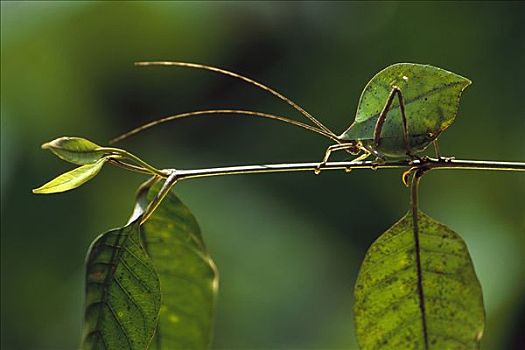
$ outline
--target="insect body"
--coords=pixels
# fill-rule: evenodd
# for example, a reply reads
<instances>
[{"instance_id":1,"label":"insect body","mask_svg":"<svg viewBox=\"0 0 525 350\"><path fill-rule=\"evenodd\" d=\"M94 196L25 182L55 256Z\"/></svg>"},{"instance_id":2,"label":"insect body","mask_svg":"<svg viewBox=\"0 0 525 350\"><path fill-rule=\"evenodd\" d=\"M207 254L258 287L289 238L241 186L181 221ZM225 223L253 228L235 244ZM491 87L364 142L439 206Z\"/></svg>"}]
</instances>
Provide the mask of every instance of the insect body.
<instances>
[{"instance_id":1,"label":"insect body","mask_svg":"<svg viewBox=\"0 0 525 350\"><path fill-rule=\"evenodd\" d=\"M354 123L338 137L341 142L345 142L350 149L356 147L375 155L379 158L414 156L414 154L423 150L451 125L457 113L461 92L472 82L461 76L433 66L408 63L400 63L387 67L372 78L363 91L359 103ZM343 145L338 145L340 149L344 149Z\"/></svg>"},{"instance_id":2,"label":"insect body","mask_svg":"<svg viewBox=\"0 0 525 350\"><path fill-rule=\"evenodd\" d=\"M438 136L453 123L457 113L461 93L471 82L467 79L454 73L428 65L405 63L394 64L377 73L368 83L362 92L354 121L339 137L295 102L269 87L252 79L224 69L192 63L176 62L138 62L139 66L178 66L203 69L230 76L247 82L268 92L289 104L315 125L310 125L285 117L262 112L230 109L197 111L169 116L149 123L134 129L111 141L116 142L146 129L164 122L187 117L207 114L211 115L232 114L267 118L282 121L320 134L336 142L326 150L324 158L316 170L317 174L335 150L344 150L358 156L355 160L361 160L371 155L381 160L394 157L418 157L414 154L425 149L430 143L435 142Z\"/></svg>"}]
</instances>

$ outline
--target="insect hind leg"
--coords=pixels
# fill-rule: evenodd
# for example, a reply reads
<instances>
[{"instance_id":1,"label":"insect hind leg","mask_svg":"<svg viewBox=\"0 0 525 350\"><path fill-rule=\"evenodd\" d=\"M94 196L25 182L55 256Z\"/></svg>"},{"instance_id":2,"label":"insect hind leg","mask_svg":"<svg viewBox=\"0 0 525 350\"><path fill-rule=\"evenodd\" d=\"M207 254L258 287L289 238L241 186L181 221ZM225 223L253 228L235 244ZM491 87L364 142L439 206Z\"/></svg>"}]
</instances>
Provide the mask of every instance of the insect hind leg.
<instances>
[{"instance_id":1,"label":"insect hind leg","mask_svg":"<svg viewBox=\"0 0 525 350\"><path fill-rule=\"evenodd\" d=\"M405 145L406 151L406 155L413 159L423 160L419 156L415 155L411 148L409 140L408 127L407 120L405 112L405 106L403 96L400 88L396 86L393 86L391 91L383 108L376 123L374 131L374 143L376 148L380 145L382 129L385 121L394 99L397 96L402 119L403 131L403 140Z\"/></svg>"}]
</instances>

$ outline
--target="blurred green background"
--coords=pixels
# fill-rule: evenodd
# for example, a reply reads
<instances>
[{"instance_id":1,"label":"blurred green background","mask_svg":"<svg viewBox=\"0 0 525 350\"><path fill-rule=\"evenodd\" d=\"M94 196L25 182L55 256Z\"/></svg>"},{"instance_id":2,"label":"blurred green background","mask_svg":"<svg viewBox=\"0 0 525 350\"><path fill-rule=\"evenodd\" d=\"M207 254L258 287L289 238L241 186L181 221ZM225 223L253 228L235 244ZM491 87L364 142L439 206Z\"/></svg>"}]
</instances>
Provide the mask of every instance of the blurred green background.
<instances>
[{"instance_id":1,"label":"blurred green background","mask_svg":"<svg viewBox=\"0 0 525 350\"><path fill-rule=\"evenodd\" d=\"M165 115L208 108L245 108L302 118L279 100L245 83L209 72L178 68L136 68L132 63L138 60L181 60L215 65L248 75L285 93L338 133L351 123L362 87L377 71L395 62L429 63L466 76L475 83L464 93L457 122L441 137L442 153L460 158L525 161L524 87L525 75L525 7L524 3L312 2L185 2L1 2L1 349L72 349L78 347L83 303L83 260L89 244L98 234L124 223L131 211L135 188L146 178L107 166L95 180L70 193L46 196L32 195L30 190L71 167L39 148L40 144L60 136L82 136L101 144L134 126ZM400 182L400 170L369 171L278 174L212 178L181 183L175 190L197 217L221 274L221 282L214 349L304 349L356 349L351 313L353 284L366 249L376 237L407 211L409 194ZM525 324L525 176L517 173L446 171L429 174L422 183L421 208L462 235L467 243L484 290L487 318L483 349L521 349ZM321 137L277 122L225 116L183 120L149 131L120 145L161 167L196 168L212 166L319 160L329 143Z\"/></svg>"}]
</instances>

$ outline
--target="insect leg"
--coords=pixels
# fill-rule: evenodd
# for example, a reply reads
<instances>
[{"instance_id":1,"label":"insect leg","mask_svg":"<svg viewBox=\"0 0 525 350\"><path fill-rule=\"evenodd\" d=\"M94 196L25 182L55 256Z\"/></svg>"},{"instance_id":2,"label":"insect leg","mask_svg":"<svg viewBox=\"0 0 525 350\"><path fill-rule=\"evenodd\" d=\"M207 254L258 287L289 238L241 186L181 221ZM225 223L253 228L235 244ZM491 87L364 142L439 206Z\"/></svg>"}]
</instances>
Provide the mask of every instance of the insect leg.
<instances>
[{"instance_id":1,"label":"insect leg","mask_svg":"<svg viewBox=\"0 0 525 350\"><path fill-rule=\"evenodd\" d=\"M456 157L453 157L441 156L437 139L432 142L433 144L436 156L437 159L440 160L447 162L449 162L455 158Z\"/></svg>"},{"instance_id":2,"label":"insect leg","mask_svg":"<svg viewBox=\"0 0 525 350\"><path fill-rule=\"evenodd\" d=\"M364 147L364 151L369 155L373 155L376 157L376 161L379 165L380 164L385 162L385 156L381 153L369 145L365 145Z\"/></svg>"},{"instance_id":3,"label":"insect leg","mask_svg":"<svg viewBox=\"0 0 525 350\"><path fill-rule=\"evenodd\" d=\"M408 136L408 129L406 116L404 102L401 91L396 85L392 89L376 123L374 131L374 143L376 147L379 146L381 133L387 115L389 111L393 101L394 97L397 95L399 103L399 107L401 112L403 127L403 137L407 153L410 157L414 157L410 147Z\"/></svg>"},{"instance_id":4,"label":"insect leg","mask_svg":"<svg viewBox=\"0 0 525 350\"><path fill-rule=\"evenodd\" d=\"M432 142L434 147L436 158L441 159L441 157L439 147L437 140L435 140Z\"/></svg>"},{"instance_id":5,"label":"insect leg","mask_svg":"<svg viewBox=\"0 0 525 350\"><path fill-rule=\"evenodd\" d=\"M315 174L319 174L321 170L321 167L325 165L327 162L332 152L340 150L355 149L356 145L352 142L353 143L348 143L336 144L329 146L325 152L325 154L323 159L314 170Z\"/></svg>"},{"instance_id":6,"label":"insect leg","mask_svg":"<svg viewBox=\"0 0 525 350\"><path fill-rule=\"evenodd\" d=\"M375 126L374 131L374 143L376 147L379 146L381 133L382 129L384 123L388 112L395 96L397 87L394 87L390 92L386 102L380 114Z\"/></svg>"},{"instance_id":7,"label":"insect leg","mask_svg":"<svg viewBox=\"0 0 525 350\"><path fill-rule=\"evenodd\" d=\"M412 156L413 156L409 142L408 129L404 103L403 97L400 89L396 88L399 104L402 118L403 128L403 135L405 146L407 151L407 155Z\"/></svg>"}]
</instances>

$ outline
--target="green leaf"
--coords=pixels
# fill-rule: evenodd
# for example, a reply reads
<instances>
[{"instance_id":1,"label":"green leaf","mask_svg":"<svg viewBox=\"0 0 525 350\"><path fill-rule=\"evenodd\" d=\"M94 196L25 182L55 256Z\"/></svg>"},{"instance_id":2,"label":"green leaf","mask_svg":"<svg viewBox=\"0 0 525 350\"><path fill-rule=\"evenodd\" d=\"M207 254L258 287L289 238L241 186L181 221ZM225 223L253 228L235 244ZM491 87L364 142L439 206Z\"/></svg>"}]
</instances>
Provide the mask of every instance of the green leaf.
<instances>
[{"instance_id":1,"label":"green leaf","mask_svg":"<svg viewBox=\"0 0 525 350\"><path fill-rule=\"evenodd\" d=\"M362 350L377 349L399 350L414 349L436 350L451 349L478 349L484 326L484 311L481 287L474 270L466 245L459 235L421 212L418 213L419 244L415 244L412 215L409 213L379 237L369 249L360 270L355 289L354 313L358 340ZM416 249L419 246L419 260Z\"/></svg>"},{"instance_id":2,"label":"green leaf","mask_svg":"<svg viewBox=\"0 0 525 350\"><path fill-rule=\"evenodd\" d=\"M48 149L60 158L64 160L78 165L91 164L96 162L102 158L105 154L104 150L100 150L100 146L86 139L77 137L62 137L41 145L42 149Z\"/></svg>"},{"instance_id":3,"label":"green leaf","mask_svg":"<svg viewBox=\"0 0 525 350\"><path fill-rule=\"evenodd\" d=\"M408 132L411 137L411 142L417 150L422 149L452 124L457 114L461 94L464 89L471 84L470 80L454 73L433 66L408 63L398 63L390 66L379 72L368 82L361 95L354 123L339 137L344 140L373 140L376 123L394 86L398 87L403 95ZM397 97L396 96L389 111L381 132L381 144L383 153L394 155L398 153L405 154L406 150L403 138L402 120Z\"/></svg>"},{"instance_id":4,"label":"green leaf","mask_svg":"<svg viewBox=\"0 0 525 350\"><path fill-rule=\"evenodd\" d=\"M205 247L198 224L189 209L170 191L150 217L142 226L144 237L145 246L160 277L162 288L163 296L158 329L152 342L150 349L207 349L211 341L218 280L215 266ZM138 196L138 205L144 208L153 199L160 189L160 185L155 185L150 190L147 186Z\"/></svg>"},{"instance_id":5,"label":"green leaf","mask_svg":"<svg viewBox=\"0 0 525 350\"><path fill-rule=\"evenodd\" d=\"M86 305L83 337L81 345L81 349L98 349L111 350L132 349L143 350L147 348L154 334L158 319L161 299L160 282L154 267L143 247L140 236L139 218L123 228L115 229L103 234L96 239L89 251L86 264L87 268L86 279Z\"/></svg>"},{"instance_id":6,"label":"green leaf","mask_svg":"<svg viewBox=\"0 0 525 350\"><path fill-rule=\"evenodd\" d=\"M108 158L103 158L92 164L86 164L62 174L38 188L32 190L33 193L38 194L47 194L63 192L76 188L88 181L98 174L107 159Z\"/></svg>"}]
</instances>

